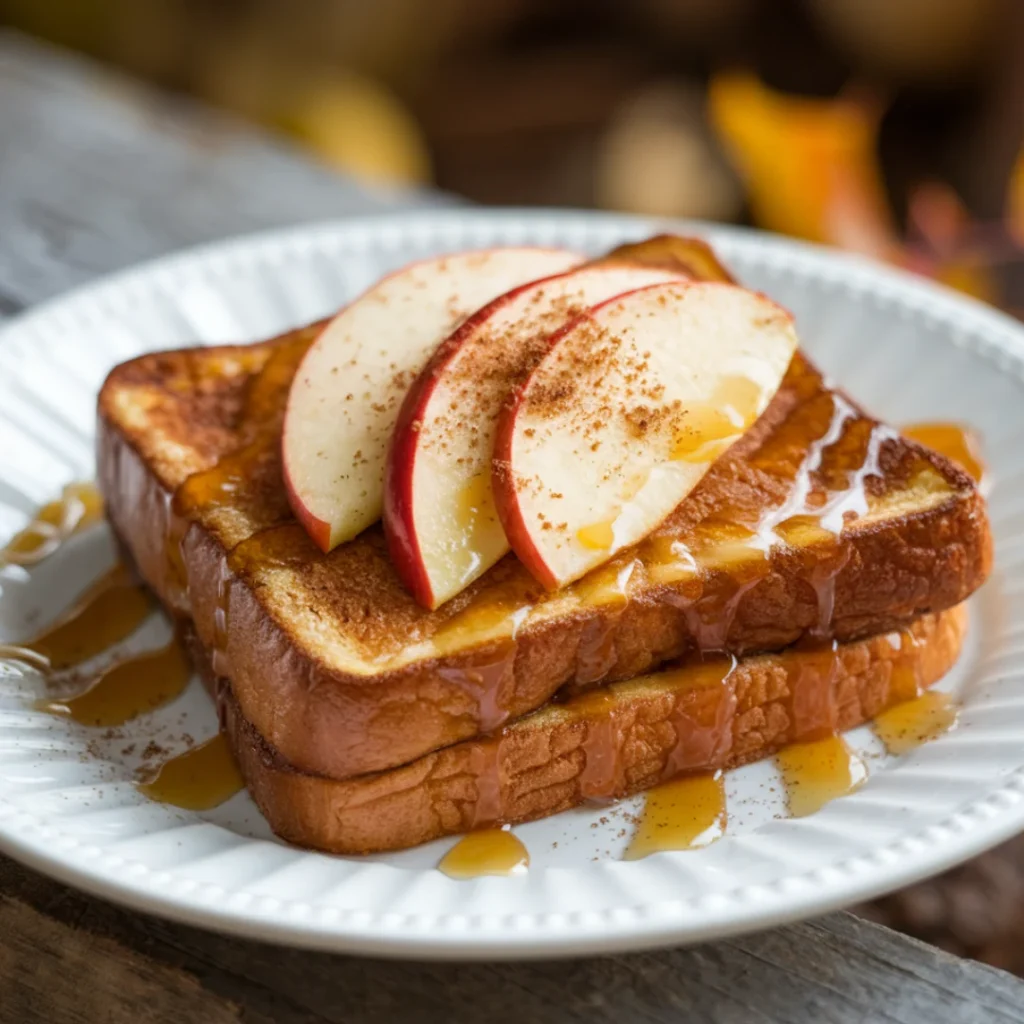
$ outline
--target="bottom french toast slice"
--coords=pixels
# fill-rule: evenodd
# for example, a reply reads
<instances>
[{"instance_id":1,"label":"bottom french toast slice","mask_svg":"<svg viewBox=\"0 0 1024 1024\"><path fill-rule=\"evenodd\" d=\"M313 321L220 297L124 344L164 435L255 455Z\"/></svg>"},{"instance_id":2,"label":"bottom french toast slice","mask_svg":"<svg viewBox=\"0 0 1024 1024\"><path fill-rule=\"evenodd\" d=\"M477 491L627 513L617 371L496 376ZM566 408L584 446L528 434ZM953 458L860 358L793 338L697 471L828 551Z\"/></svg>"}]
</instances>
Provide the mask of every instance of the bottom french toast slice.
<instances>
[{"instance_id":1,"label":"bottom french toast slice","mask_svg":"<svg viewBox=\"0 0 1024 1024\"><path fill-rule=\"evenodd\" d=\"M249 790L276 834L292 843L333 853L353 854L402 849L444 836L502 823L517 823L551 815L588 801L624 798L684 773L736 767L771 755L789 743L820 738L865 723L893 704L909 700L940 679L958 659L966 629L968 610L963 604L945 612L924 615L900 631L816 649L789 649L773 654L692 663L603 687L546 706L485 737L460 742L393 769L341 780L299 771L274 750L242 714L227 680L214 676L209 654L191 627L185 630L191 654L218 705L221 722Z\"/></svg>"}]
</instances>

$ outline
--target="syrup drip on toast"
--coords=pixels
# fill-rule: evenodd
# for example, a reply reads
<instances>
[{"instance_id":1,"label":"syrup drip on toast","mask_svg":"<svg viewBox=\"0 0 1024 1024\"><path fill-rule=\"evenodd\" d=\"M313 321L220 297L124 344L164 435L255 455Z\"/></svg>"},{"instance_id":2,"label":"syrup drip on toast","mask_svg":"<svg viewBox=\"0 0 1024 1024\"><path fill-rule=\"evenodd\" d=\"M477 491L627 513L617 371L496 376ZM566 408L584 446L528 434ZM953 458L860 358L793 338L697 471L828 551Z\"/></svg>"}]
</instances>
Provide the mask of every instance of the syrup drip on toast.
<instances>
[{"instance_id":1,"label":"syrup drip on toast","mask_svg":"<svg viewBox=\"0 0 1024 1024\"><path fill-rule=\"evenodd\" d=\"M440 614L447 616L432 637L432 643L439 654L448 654L480 642L504 640L514 640L543 591L537 583L524 574L507 571L507 565L501 563L491 571L486 600L480 600L472 593L464 603L455 598Z\"/></svg>"},{"instance_id":2,"label":"syrup drip on toast","mask_svg":"<svg viewBox=\"0 0 1024 1024\"><path fill-rule=\"evenodd\" d=\"M494 825L502 820L501 765L503 735L499 732L486 742L476 745L470 749L470 758L469 769L476 781L476 798L470 806L468 828L473 831Z\"/></svg>"},{"instance_id":3,"label":"syrup drip on toast","mask_svg":"<svg viewBox=\"0 0 1024 1024\"><path fill-rule=\"evenodd\" d=\"M288 390L300 362L317 335L318 325L311 325L280 344L262 367L250 380L237 426L238 446L225 454L208 469L192 474L178 488L170 500L165 546L168 581L188 600L188 573L182 549L189 527L199 513L231 508L236 497L256 475L257 466L265 460L276 458Z\"/></svg>"},{"instance_id":4,"label":"syrup drip on toast","mask_svg":"<svg viewBox=\"0 0 1024 1024\"><path fill-rule=\"evenodd\" d=\"M674 603L680 608L696 648L703 652L728 650L730 631L747 595L772 573L777 559L790 550L804 563L800 577L814 591L817 614L807 633L820 638L830 637L836 600L836 581L851 558L852 546L841 534L846 523L869 512L871 481L882 475L881 460L885 444L897 435L889 428L863 417L841 394L827 389L798 407L776 431L773 448L756 453L753 462L756 471L787 483L785 498L767 509L757 504L720 505L691 529L685 540L668 536L650 538L643 548L655 580L675 583ZM793 386L804 388L811 379L797 373ZM693 593L678 589L688 578L693 580Z\"/></svg>"},{"instance_id":5,"label":"syrup drip on toast","mask_svg":"<svg viewBox=\"0 0 1024 1024\"><path fill-rule=\"evenodd\" d=\"M522 841L507 829L493 828L468 833L453 846L438 864L438 870L454 879L466 880L488 875L505 876L524 872L529 864L529 854Z\"/></svg>"},{"instance_id":6,"label":"syrup drip on toast","mask_svg":"<svg viewBox=\"0 0 1024 1024\"><path fill-rule=\"evenodd\" d=\"M922 695L924 691L921 675L920 664L916 654L919 645L916 637L911 629L905 628L888 634L887 638L890 645L898 656L893 660L889 684L887 706L911 701Z\"/></svg>"},{"instance_id":7,"label":"syrup drip on toast","mask_svg":"<svg viewBox=\"0 0 1024 1024\"><path fill-rule=\"evenodd\" d=\"M727 820L726 798L723 772L717 771L686 776L657 786L647 792L640 819L623 859L636 860L657 852L689 850L704 847L725 835Z\"/></svg>"},{"instance_id":8,"label":"syrup drip on toast","mask_svg":"<svg viewBox=\"0 0 1024 1024\"><path fill-rule=\"evenodd\" d=\"M624 767L621 754L623 740L618 704L608 688L593 689L574 700L574 708L584 719L582 744L583 762L579 777L580 794L584 800L608 801L625 791Z\"/></svg>"},{"instance_id":9,"label":"syrup drip on toast","mask_svg":"<svg viewBox=\"0 0 1024 1024\"><path fill-rule=\"evenodd\" d=\"M575 677L569 685L570 690L594 685L605 679L615 669L618 659L615 636L619 621L629 605L629 589L631 582L641 569L640 561L627 555L614 559L606 565L592 572L574 585L571 592L585 605L600 608L599 614L588 619L584 625L577 650Z\"/></svg>"},{"instance_id":10,"label":"syrup drip on toast","mask_svg":"<svg viewBox=\"0 0 1024 1024\"><path fill-rule=\"evenodd\" d=\"M806 578L814 591L817 610L816 621L808 633L815 638L830 637L834 610L836 580L849 561L853 547L842 535L843 527L851 520L865 515L869 508L869 480L881 476L881 454L883 443L895 439L896 433L885 425L860 418L851 404L838 392L829 392L831 411L825 430L808 445L806 454L797 468L790 492L782 505L767 511L756 525L756 546L761 550L769 550L777 544L788 545L805 541L800 550L808 562Z\"/></svg>"},{"instance_id":11,"label":"syrup drip on toast","mask_svg":"<svg viewBox=\"0 0 1024 1024\"><path fill-rule=\"evenodd\" d=\"M81 724L96 727L118 726L168 703L181 694L187 686L191 672L185 653L175 640L164 648L120 661L105 671L84 690L70 697L42 699L36 706L39 710L71 719Z\"/></svg>"},{"instance_id":12,"label":"syrup drip on toast","mask_svg":"<svg viewBox=\"0 0 1024 1024\"><path fill-rule=\"evenodd\" d=\"M838 728L838 708L836 703L835 682L839 667L838 646L834 640L809 644L793 656L797 663L790 687L790 701L791 735L795 741L804 742L822 739L834 734Z\"/></svg>"},{"instance_id":13,"label":"syrup drip on toast","mask_svg":"<svg viewBox=\"0 0 1024 1024\"><path fill-rule=\"evenodd\" d=\"M669 780L683 772L723 767L733 746L733 728L737 707L737 698L731 679L737 663L734 657L722 657L704 661L693 659L681 671L686 673L688 686L674 703L670 717L676 740L666 759L664 777Z\"/></svg>"},{"instance_id":14,"label":"syrup drip on toast","mask_svg":"<svg viewBox=\"0 0 1024 1024\"><path fill-rule=\"evenodd\" d=\"M518 648L516 637L541 592L538 584L524 574L511 574L492 584L487 602L471 600L462 607L453 604L454 611L432 637L433 647L442 655L482 646L483 650L460 663L443 665L438 671L438 677L455 690L477 720L481 732L489 732L500 727L511 716L510 703L515 685L514 668ZM504 571L499 565L491 573Z\"/></svg>"},{"instance_id":15,"label":"syrup drip on toast","mask_svg":"<svg viewBox=\"0 0 1024 1024\"><path fill-rule=\"evenodd\" d=\"M151 598L130 579L127 569L119 565L111 569L85 591L67 612L43 632L20 645L45 658L53 670L73 667L101 653L127 637L146 619L153 609Z\"/></svg>"},{"instance_id":16,"label":"syrup drip on toast","mask_svg":"<svg viewBox=\"0 0 1024 1024\"><path fill-rule=\"evenodd\" d=\"M139 791L152 800L193 811L209 810L225 802L242 789L244 782L232 755L226 738L221 732L213 738L163 762L150 777L136 784Z\"/></svg>"},{"instance_id":17,"label":"syrup drip on toast","mask_svg":"<svg viewBox=\"0 0 1024 1024\"><path fill-rule=\"evenodd\" d=\"M920 660L917 656L918 641L911 629L904 629L888 635L889 642L898 655L892 662L887 705L871 722L873 730L890 754L900 756L956 727L959 710L951 694L925 689L921 676Z\"/></svg>"},{"instance_id":18,"label":"syrup drip on toast","mask_svg":"<svg viewBox=\"0 0 1024 1024\"><path fill-rule=\"evenodd\" d=\"M0 548L0 566L7 564L30 566L42 561L51 555L70 537L99 521L103 515L102 497L93 483L73 483L64 487L60 498L41 507L30 524L14 536L7 544Z\"/></svg>"}]
</instances>

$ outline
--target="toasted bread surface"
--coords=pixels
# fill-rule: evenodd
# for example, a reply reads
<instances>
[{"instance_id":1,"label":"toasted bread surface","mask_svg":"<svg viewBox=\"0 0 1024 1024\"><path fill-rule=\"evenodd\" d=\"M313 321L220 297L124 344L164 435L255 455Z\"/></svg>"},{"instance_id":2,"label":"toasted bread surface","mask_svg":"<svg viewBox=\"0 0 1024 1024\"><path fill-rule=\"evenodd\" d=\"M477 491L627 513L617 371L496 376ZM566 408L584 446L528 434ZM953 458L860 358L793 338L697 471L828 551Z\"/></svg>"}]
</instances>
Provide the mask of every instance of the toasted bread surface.
<instances>
[{"instance_id":1,"label":"toasted bread surface","mask_svg":"<svg viewBox=\"0 0 1024 1024\"><path fill-rule=\"evenodd\" d=\"M799 353L768 410L653 537L562 592L546 595L510 555L455 600L430 613L407 595L390 565L379 527L324 556L292 518L281 482L280 419L293 369L317 330L315 325L260 345L185 350L144 356L114 369L100 392L99 475L111 522L146 581L177 615L190 618L249 721L295 767L340 778L403 764L427 752L494 729L540 706L561 689L629 678L696 647L742 654L781 649L810 633L848 641L899 627L922 614L956 606L983 581L991 565L991 543L983 500L971 479L951 463L873 420L836 392Z\"/></svg>"},{"instance_id":2,"label":"toasted bread surface","mask_svg":"<svg viewBox=\"0 0 1024 1024\"><path fill-rule=\"evenodd\" d=\"M250 791L275 832L290 842L326 851L349 854L398 849L480 827L531 820L563 811L591 799L613 799L636 793L681 774L737 766L771 755L788 743L817 738L862 724L892 704L907 700L942 677L957 660L966 629L966 608L923 616L902 631L817 650L794 650L731 661L718 660L670 669L545 706L488 737L464 741L388 771L342 780L300 772L272 748L242 713L227 681L215 678L207 651L192 630L189 647L219 705L221 722Z\"/></svg>"}]
</instances>

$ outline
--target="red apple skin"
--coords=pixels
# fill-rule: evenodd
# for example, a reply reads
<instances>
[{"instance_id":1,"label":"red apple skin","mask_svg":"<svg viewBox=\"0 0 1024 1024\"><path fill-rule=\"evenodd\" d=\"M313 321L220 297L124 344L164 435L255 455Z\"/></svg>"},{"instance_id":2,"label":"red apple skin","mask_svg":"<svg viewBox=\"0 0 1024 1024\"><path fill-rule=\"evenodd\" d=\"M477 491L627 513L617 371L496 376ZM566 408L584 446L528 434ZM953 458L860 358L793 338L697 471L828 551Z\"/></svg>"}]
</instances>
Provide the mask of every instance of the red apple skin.
<instances>
[{"instance_id":1,"label":"red apple skin","mask_svg":"<svg viewBox=\"0 0 1024 1024\"><path fill-rule=\"evenodd\" d=\"M389 552L393 565L401 580L421 605L432 610L438 606L427 574L414 527L413 502L413 472L419 441L419 426L426 407L435 389L438 377L460 348L466 338L482 322L525 290L567 275L557 274L526 283L494 299L464 321L437 349L406 394L394 428L385 468L383 524Z\"/></svg>"},{"instance_id":2,"label":"red apple skin","mask_svg":"<svg viewBox=\"0 0 1024 1024\"><path fill-rule=\"evenodd\" d=\"M417 537L412 527L412 481L417 438L416 429L399 429L404 422L415 423L415 413L408 410L421 405L423 398L418 386L422 374L404 399L396 429L392 437L385 466L383 525L389 556L396 573L418 604L432 611L436 605L434 594L423 562Z\"/></svg>"},{"instance_id":3,"label":"red apple skin","mask_svg":"<svg viewBox=\"0 0 1024 1024\"><path fill-rule=\"evenodd\" d=\"M292 390L289 386L285 415L282 425L281 457L282 475L286 496L293 513L306 532L321 551L327 553L330 549L330 524L313 515L303 501L291 477L288 460L284 458L284 435L287 430L288 416L291 405ZM333 320L334 316L327 323L312 344L316 343ZM300 376L305 356L296 369L295 380ZM339 315L347 307L343 306L335 315Z\"/></svg>"},{"instance_id":4,"label":"red apple skin","mask_svg":"<svg viewBox=\"0 0 1024 1024\"><path fill-rule=\"evenodd\" d=\"M330 524L314 516L302 501L294 485L289 472L287 463L282 458L282 471L283 481L287 498L293 513L300 524L320 550L325 554L330 551L330 537L331 533Z\"/></svg>"},{"instance_id":5,"label":"red apple skin","mask_svg":"<svg viewBox=\"0 0 1024 1024\"><path fill-rule=\"evenodd\" d=\"M496 431L495 449L492 464L492 490L496 510L512 550L532 576L549 591L559 590L562 585L549 567L533 542L519 503L515 484L512 459L516 420L526 391L530 385L538 368L534 368L514 392L499 414ZM654 285L631 290L598 303L557 330L548 340L548 350L553 349L564 336L604 307L646 290ZM725 282L702 282L706 284L720 284L724 287L736 287Z\"/></svg>"},{"instance_id":6,"label":"red apple skin","mask_svg":"<svg viewBox=\"0 0 1024 1024\"><path fill-rule=\"evenodd\" d=\"M332 548L330 541L331 525L317 517L308 509L289 474L287 461L282 456L282 469L286 495L294 515L320 550L327 554ZM385 274L360 294L340 308L325 325L321 334L329 328L337 316L344 312L349 305L390 278L403 273L416 265L436 260L436 255L413 261ZM293 414L292 389L289 388L282 430L282 450L284 433L288 430L288 417ZM540 252L561 252L557 247L540 245L533 248ZM299 379L305 359L299 363L294 379ZM467 250L453 255L465 255L475 250ZM430 604L420 601L425 607L432 608ZM479 249L481 254L492 250ZM311 348L320 340L318 335ZM404 581L405 576L400 573Z\"/></svg>"},{"instance_id":7,"label":"red apple skin","mask_svg":"<svg viewBox=\"0 0 1024 1024\"><path fill-rule=\"evenodd\" d=\"M491 480L496 511L512 550L532 576L548 591L556 591L560 585L533 542L520 507L512 469L513 445L517 415L527 387L533 377L532 373L518 386L503 407L497 421ZM549 349L554 347L563 336L589 317L590 313L585 312L564 325L549 338ZM624 297L620 295L608 301L620 301Z\"/></svg>"}]
</instances>

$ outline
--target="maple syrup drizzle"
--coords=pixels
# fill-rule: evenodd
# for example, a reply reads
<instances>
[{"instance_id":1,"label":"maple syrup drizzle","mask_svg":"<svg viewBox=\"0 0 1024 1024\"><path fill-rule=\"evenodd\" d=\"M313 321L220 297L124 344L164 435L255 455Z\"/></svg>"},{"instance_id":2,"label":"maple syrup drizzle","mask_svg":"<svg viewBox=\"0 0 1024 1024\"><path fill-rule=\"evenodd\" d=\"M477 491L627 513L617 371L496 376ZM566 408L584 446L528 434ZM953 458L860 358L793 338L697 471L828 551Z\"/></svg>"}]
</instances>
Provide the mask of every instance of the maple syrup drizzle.
<instances>
[{"instance_id":1,"label":"maple syrup drizzle","mask_svg":"<svg viewBox=\"0 0 1024 1024\"><path fill-rule=\"evenodd\" d=\"M225 454L209 468L192 474L177 489L170 499L165 542L165 558L168 580L179 595L187 599L188 575L182 548L188 530L195 516L201 511L232 507L235 498L252 477L254 468L259 461L272 455L279 443L286 395L298 366L317 334L318 325L311 325L280 345L249 382L237 430L241 443Z\"/></svg>"},{"instance_id":2,"label":"maple syrup drizzle","mask_svg":"<svg viewBox=\"0 0 1024 1024\"><path fill-rule=\"evenodd\" d=\"M691 599L684 595L669 595L669 599L679 607L687 621L687 627L700 654L711 654L724 652L728 645L728 637L743 599L767 574L768 562L754 563L754 568L742 574L727 574L704 580L699 598Z\"/></svg>"},{"instance_id":3,"label":"maple syrup drizzle","mask_svg":"<svg viewBox=\"0 0 1024 1024\"><path fill-rule=\"evenodd\" d=\"M68 538L99 521L103 514L103 503L96 486L91 483L73 483L64 487L61 498L41 506L32 522L0 549L0 565L13 564L27 567L39 563L56 551Z\"/></svg>"},{"instance_id":4,"label":"maple syrup drizzle","mask_svg":"<svg viewBox=\"0 0 1024 1024\"><path fill-rule=\"evenodd\" d=\"M493 828L467 833L445 855L438 864L438 870L454 879L466 880L488 875L507 876L524 872L529 866L529 853L520 839L507 829Z\"/></svg>"},{"instance_id":5,"label":"maple syrup drizzle","mask_svg":"<svg viewBox=\"0 0 1024 1024\"><path fill-rule=\"evenodd\" d=\"M985 467L981 452L981 443L978 435L972 428L953 422L923 422L903 426L902 434L943 455L960 466L979 483L984 479Z\"/></svg>"},{"instance_id":6,"label":"maple syrup drizzle","mask_svg":"<svg viewBox=\"0 0 1024 1024\"><path fill-rule=\"evenodd\" d=\"M710 463L730 447L753 422L766 402L766 390L753 379L745 376L734 375L723 377L710 400L688 406L685 413L685 432L674 443L670 456L674 460L696 463Z\"/></svg>"},{"instance_id":7,"label":"maple syrup drizzle","mask_svg":"<svg viewBox=\"0 0 1024 1024\"><path fill-rule=\"evenodd\" d=\"M880 713L872 722L873 730L891 755L900 756L953 729L957 723L959 709L948 692L927 691L915 699L896 704Z\"/></svg>"},{"instance_id":8,"label":"maple syrup drizzle","mask_svg":"<svg viewBox=\"0 0 1024 1024\"><path fill-rule=\"evenodd\" d=\"M20 645L47 659L51 669L69 668L94 657L130 635L146 619L153 609L151 598L137 585L132 582L125 567L119 565L111 569L85 591L70 609L58 621L34 638Z\"/></svg>"},{"instance_id":9,"label":"maple syrup drizzle","mask_svg":"<svg viewBox=\"0 0 1024 1024\"><path fill-rule=\"evenodd\" d=\"M488 733L498 728L509 719L508 692L514 685L514 665L517 652L515 641L506 639L499 642L472 664L453 666L440 665L437 670L439 678L461 690L474 705L480 733Z\"/></svg>"},{"instance_id":10,"label":"maple syrup drizzle","mask_svg":"<svg viewBox=\"0 0 1024 1024\"><path fill-rule=\"evenodd\" d=\"M606 687L589 691L574 699L574 710L584 718L584 732L582 744L583 762L579 777L580 795L586 800L607 801L619 795L624 790L624 767L621 755L622 738L618 702Z\"/></svg>"},{"instance_id":11,"label":"maple syrup drizzle","mask_svg":"<svg viewBox=\"0 0 1024 1024\"><path fill-rule=\"evenodd\" d=\"M226 738L221 732L213 738L163 762L150 777L136 783L138 790L152 800L188 810L205 811L224 803L243 788L244 782L232 755Z\"/></svg>"},{"instance_id":12,"label":"maple syrup drizzle","mask_svg":"<svg viewBox=\"0 0 1024 1024\"><path fill-rule=\"evenodd\" d=\"M848 424L857 420L858 412L842 395L831 391L832 414L825 432L811 443L797 471L792 488L785 502L762 517L756 528L760 546L768 550L777 543L793 540L795 530L802 529L816 542L807 548L817 556L806 577L816 593L817 621L811 632L816 637L829 637L834 612L836 580L849 561L852 551L850 544L842 539L842 530L848 518L858 518L868 512L867 479L880 474L879 459L883 443L897 435L884 424L872 423L862 452L855 456L857 463L846 470L846 486L825 492L823 501L817 501L812 477L823 470L826 453L840 445L847 433Z\"/></svg>"},{"instance_id":13,"label":"maple syrup drizzle","mask_svg":"<svg viewBox=\"0 0 1024 1024\"><path fill-rule=\"evenodd\" d=\"M787 745L776 754L776 761L784 782L790 815L794 817L803 817L815 813L832 800L855 791L867 779L867 769L863 760L854 752L841 735L831 735L826 738Z\"/></svg>"},{"instance_id":14,"label":"maple syrup drizzle","mask_svg":"<svg viewBox=\"0 0 1024 1024\"><path fill-rule=\"evenodd\" d=\"M779 545L791 546L809 560L805 577L815 592L818 617L810 635L826 638L830 633L835 604L836 581L851 556L851 546L840 537L845 521L868 512L867 480L880 473L879 459L883 444L896 433L882 424L861 420L856 409L839 393L828 392L829 410L817 437L810 439L793 475L785 500L746 523L741 510L725 508L701 522L696 539L688 545L672 538L653 538L646 546L657 578L662 565L692 579L694 594L679 593L671 598L683 613L697 649L703 653L727 650L729 634L746 594L772 572L771 551ZM843 467L844 485L822 491L815 479L823 474L827 452L834 450ZM710 568L725 569L718 573L705 572Z\"/></svg>"},{"instance_id":15,"label":"maple syrup drizzle","mask_svg":"<svg viewBox=\"0 0 1024 1024\"><path fill-rule=\"evenodd\" d=\"M477 576L480 562L477 552L488 547L483 541L489 531L497 521L498 516L494 501L489 473L477 473L460 492L458 503L458 514L462 528L459 550L451 552L451 557L461 564L463 571L462 582L465 586Z\"/></svg>"},{"instance_id":16,"label":"maple syrup drizzle","mask_svg":"<svg viewBox=\"0 0 1024 1024\"><path fill-rule=\"evenodd\" d=\"M692 659L678 671L686 674L688 686L674 701L670 718L675 735L675 742L666 759L664 777L669 779L684 772L724 765L732 748L734 720L737 708L737 697L731 680L738 661L733 656L704 660Z\"/></svg>"},{"instance_id":17,"label":"maple syrup drizzle","mask_svg":"<svg viewBox=\"0 0 1024 1024\"><path fill-rule=\"evenodd\" d=\"M607 520L584 526L577 530L576 537L582 546L590 550L609 551L614 544L614 520Z\"/></svg>"},{"instance_id":18,"label":"maple syrup drizzle","mask_svg":"<svg viewBox=\"0 0 1024 1024\"><path fill-rule=\"evenodd\" d=\"M484 650L468 664L438 666L438 677L462 692L475 707L480 732L489 732L501 726L510 717L509 700L515 685L514 667L518 651L517 635L542 591L532 578L516 575L493 587L487 601L472 601L446 621L432 637L431 643L439 655L462 650L471 645L483 646Z\"/></svg>"},{"instance_id":19,"label":"maple syrup drizzle","mask_svg":"<svg viewBox=\"0 0 1024 1024\"><path fill-rule=\"evenodd\" d=\"M629 603L629 586L641 566L636 558L619 558L592 572L572 586L571 593L582 603L600 609L600 613L589 618L584 624L576 653L576 666L573 680L568 686L570 691L595 684L605 679L618 663L618 651L614 640L618 624Z\"/></svg>"},{"instance_id":20,"label":"maple syrup drizzle","mask_svg":"<svg viewBox=\"0 0 1024 1024\"><path fill-rule=\"evenodd\" d=\"M838 709L836 701L835 682L839 667L838 644L834 641L824 641L817 644L809 644L791 656L797 661L790 685L790 713L792 724L791 734L794 741L804 742L825 738L836 733L838 726Z\"/></svg>"},{"instance_id":21,"label":"maple syrup drizzle","mask_svg":"<svg viewBox=\"0 0 1024 1024\"><path fill-rule=\"evenodd\" d=\"M438 628L432 639L433 644L440 655L463 649L468 640L508 639L514 640L519 629L525 622L538 596L538 586L531 580L515 579L491 591L486 601L472 601Z\"/></svg>"},{"instance_id":22,"label":"maple syrup drizzle","mask_svg":"<svg viewBox=\"0 0 1024 1024\"><path fill-rule=\"evenodd\" d=\"M889 643L899 656L893 659L886 704L889 706L914 700L924 693L919 660L917 656L918 640L911 629L905 628L888 634Z\"/></svg>"},{"instance_id":23,"label":"maple syrup drizzle","mask_svg":"<svg viewBox=\"0 0 1024 1024\"><path fill-rule=\"evenodd\" d=\"M780 507L769 512L759 525L759 531L775 532L779 525L796 516L806 515L812 511L809 501L813 487L812 474L821 471L826 452L840 442L846 430L847 424L857 418L857 411L842 395L832 392L830 396L832 404L832 414L822 435L809 443L806 454L798 467L792 488L786 500Z\"/></svg>"},{"instance_id":24,"label":"maple syrup drizzle","mask_svg":"<svg viewBox=\"0 0 1024 1024\"><path fill-rule=\"evenodd\" d=\"M105 671L84 691L66 698L43 699L36 704L38 709L62 717L67 717L83 725L95 727L109 727L118 726L169 703L183 692L189 681L191 670L184 652L175 640L166 647L121 661Z\"/></svg>"},{"instance_id":25,"label":"maple syrup drizzle","mask_svg":"<svg viewBox=\"0 0 1024 1024\"><path fill-rule=\"evenodd\" d=\"M817 523L838 538L848 517L854 519L862 517L869 511L868 495L866 484L868 478L881 475L880 459L882 443L898 438L898 432L884 424L876 423L871 427L861 462L858 466L849 471L849 482L845 488L831 492L822 506L816 509Z\"/></svg>"},{"instance_id":26,"label":"maple syrup drizzle","mask_svg":"<svg viewBox=\"0 0 1024 1024\"><path fill-rule=\"evenodd\" d=\"M647 791L640 819L623 859L636 860L657 852L690 850L706 846L724 836L727 824L726 798L723 772L717 771L686 776L657 786Z\"/></svg>"},{"instance_id":27,"label":"maple syrup drizzle","mask_svg":"<svg viewBox=\"0 0 1024 1024\"><path fill-rule=\"evenodd\" d=\"M501 820L503 806L501 796L501 759L503 739L503 733L499 732L486 740L470 748L470 759L469 770L475 779L476 796L469 808L468 827L470 831L480 830L493 825Z\"/></svg>"}]
</instances>

